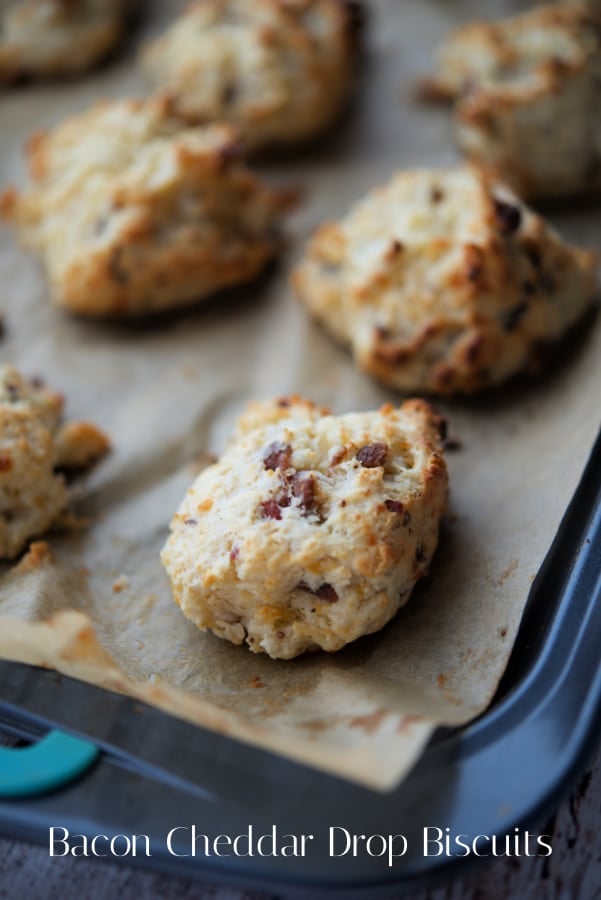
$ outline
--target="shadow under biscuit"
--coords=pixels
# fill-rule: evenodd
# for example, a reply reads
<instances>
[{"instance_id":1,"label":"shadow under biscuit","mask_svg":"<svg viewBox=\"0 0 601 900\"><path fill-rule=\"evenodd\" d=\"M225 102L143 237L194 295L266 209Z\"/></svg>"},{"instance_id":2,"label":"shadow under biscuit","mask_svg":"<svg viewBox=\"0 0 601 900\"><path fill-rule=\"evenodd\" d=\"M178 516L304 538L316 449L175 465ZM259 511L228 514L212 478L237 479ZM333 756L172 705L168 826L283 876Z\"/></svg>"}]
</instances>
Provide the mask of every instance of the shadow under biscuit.
<instances>
[{"instance_id":1,"label":"shadow under biscuit","mask_svg":"<svg viewBox=\"0 0 601 900\"><path fill-rule=\"evenodd\" d=\"M221 318L234 317L244 312L251 311L267 300L267 296L277 274L281 268L281 261L273 260L267 265L262 273L250 282L226 288L208 296L191 302L187 301L172 308L133 315L109 315L93 317L61 310L73 322L87 329L93 329L107 337L115 336L135 338L136 335L150 335L168 332L187 323L210 323Z\"/></svg>"}]
</instances>

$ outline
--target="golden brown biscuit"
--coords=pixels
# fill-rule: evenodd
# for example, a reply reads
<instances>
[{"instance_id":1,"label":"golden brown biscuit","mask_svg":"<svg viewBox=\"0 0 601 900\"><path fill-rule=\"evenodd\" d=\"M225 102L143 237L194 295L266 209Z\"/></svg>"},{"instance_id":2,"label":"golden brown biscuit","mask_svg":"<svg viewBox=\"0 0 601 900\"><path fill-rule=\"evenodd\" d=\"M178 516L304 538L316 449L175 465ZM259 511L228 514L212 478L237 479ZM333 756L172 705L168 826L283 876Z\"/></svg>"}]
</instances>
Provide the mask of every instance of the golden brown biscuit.
<instances>
[{"instance_id":1,"label":"golden brown biscuit","mask_svg":"<svg viewBox=\"0 0 601 900\"><path fill-rule=\"evenodd\" d=\"M350 346L359 367L386 384L407 392L470 393L498 384L537 361L541 344L558 339L589 307L597 291L597 256L563 243L557 234L508 190L474 167L443 171L420 170L396 174L388 184L367 194L342 221L319 227L294 277L295 288L310 312L340 341Z\"/></svg>"},{"instance_id":2,"label":"golden brown biscuit","mask_svg":"<svg viewBox=\"0 0 601 900\"><path fill-rule=\"evenodd\" d=\"M426 82L426 93L455 100L455 128L458 145L469 158L487 166L523 196L547 197L600 190L601 183L601 7L584 2L541 6L516 17L496 23L477 21L454 31L439 49L434 77Z\"/></svg>"},{"instance_id":3,"label":"golden brown biscuit","mask_svg":"<svg viewBox=\"0 0 601 900\"><path fill-rule=\"evenodd\" d=\"M447 501L447 472L441 446L442 421L424 401L408 401L396 410L390 403L379 411L334 416L297 396L252 405L240 421L232 442L219 461L203 471L187 494L171 525L172 533L161 556L170 577L176 602L196 625L238 645L245 641L253 652L289 659L311 649L338 650L349 642L382 628L408 599L415 582L425 574L437 545L439 526Z\"/></svg>"},{"instance_id":4,"label":"golden brown biscuit","mask_svg":"<svg viewBox=\"0 0 601 900\"><path fill-rule=\"evenodd\" d=\"M327 128L341 112L348 98L355 74L357 53L358 5L348 0L235 0L200 0L189 5L184 13L142 54L142 65L158 89L170 100L173 110L190 122L228 121L236 126L248 147L294 143L311 137Z\"/></svg>"},{"instance_id":5,"label":"golden brown biscuit","mask_svg":"<svg viewBox=\"0 0 601 900\"><path fill-rule=\"evenodd\" d=\"M21 77L45 78L75 73L90 68L106 56L122 37L126 16L132 0L3 0L0 4L0 83L12 81Z\"/></svg>"},{"instance_id":6,"label":"golden brown biscuit","mask_svg":"<svg viewBox=\"0 0 601 900\"><path fill-rule=\"evenodd\" d=\"M87 466L109 451L109 442L105 435L88 422L62 422L63 399L60 395L24 378L11 366L1 366L0 371L0 558L13 558L24 550L30 539L43 535L68 507L68 493L64 479L59 470Z\"/></svg>"},{"instance_id":7,"label":"golden brown biscuit","mask_svg":"<svg viewBox=\"0 0 601 900\"><path fill-rule=\"evenodd\" d=\"M278 222L290 196L268 188L242 164L235 134L225 125L181 129L162 101L118 100L100 104L30 141L28 152L32 185L22 193L8 190L0 201L0 212L14 223L25 246L38 251L44 262L52 294L58 305L83 315L141 315L191 303L224 288L251 280L259 274L279 250Z\"/></svg>"}]
</instances>

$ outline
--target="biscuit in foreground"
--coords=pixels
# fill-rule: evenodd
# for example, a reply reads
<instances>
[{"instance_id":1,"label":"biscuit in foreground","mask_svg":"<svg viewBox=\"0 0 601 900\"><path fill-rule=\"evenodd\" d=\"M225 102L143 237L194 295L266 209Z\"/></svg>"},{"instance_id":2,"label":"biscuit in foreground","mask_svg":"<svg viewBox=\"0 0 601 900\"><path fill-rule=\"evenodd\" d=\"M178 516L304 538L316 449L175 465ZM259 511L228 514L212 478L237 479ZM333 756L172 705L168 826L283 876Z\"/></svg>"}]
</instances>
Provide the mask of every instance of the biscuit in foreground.
<instances>
[{"instance_id":1,"label":"biscuit in foreground","mask_svg":"<svg viewBox=\"0 0 601 900\"><path fill-rule=\"evenodd\" d=\"M440 47L434 76L425 82L426 93L455 101L455 132L460 149L472 160L487 166L524 197L554 197L601 190L601 7L582 3L545 5L500 22L475 21L454 31Z\"/></svg>"},{"instance_id":2,"label":"biscuit in foreground","mask_svg":"<svg viewBox=\"0 0 601 900\"><path fill-rule=\"evenodd\" d=\"M542 347L558 339L585 314L598 292L596 254L565 244L558 234L509 190L476 167L465 167L452 170L420 170L398 173L385 185L368 193L340 222L324 224L317 230L293 279L298 295L311 313L336 339L349 346L359 367L385 384L403 391L441 394L470 393L496 386L518 373L538 366Z\"/></svg>"},{"instance_id":3,"label":"biscuit in foreground","mask_svg":"<svg viewBox=\"0 0 601 900\"><path fill-rule=\"evenodd\" d=\"M254 149L305 141L323 131L337 119L349 98L357 66L357 40L360 21L358 4L349 0L254 0L198 0L189 5L163 35L146 48L141 57L142 66L158 91L167 98L174 112L190 122L228 121L240 131L246 147Z\"/></svg>"},{"instance_id":4,"label":"biscuit in foreground","mask_svg":"<svg viewBox=\"0 0 601 900\"><path fill-rule=\"evenodd\" d=\"M105 435L89 422L62 422L63 397L35 382L28 382L13 366L1 366L0 371L0 559L13 558L23 551L31 539L42 535L56 523L68 507L69 497L62 470L87 468L109 450L109 442Z\"/></svg>"},{"instance_id":5,"label":"biscuit in foreground","mask_svg":"<svg viewBox=\"0 0 601 900\"><path fill-rule=\"evenodd\" d=\"M9 0L0 5L0 84L14 81L24 77L41 79L75 74L91 68L103 59L119 42L123 35L131 0Z\"/></svg>"},{"instance_id":6,"label":"biscuit in foreground","mask_svg":"<svg viewBox=\"0 0 601 900\"><path fill-rule=\"evenodd\" d=\"M75 313L91 316L139 316L189 304L257 277L280 249L279 224L291 194L268 188L242 162L236 135L225 125L185 128L170 116L167 104L161 101L117 100L102 103L29 140L28 152L31 185L23 191L8 190L0 200L0 212L15 225L23 245L36 251L42 258L55 303Z\"/></svg>"},{"instance_id":7,"label":"biscuit in foreground","mask_svg":"<svg viewBox=\"0 0 601 900\"><path fill-rule=\"evenodd\" d=\"M236 644L246 643L253 652L288 659L310 650L337 651L348 643L382 628L407 601L416 582L426 573L438 542L439 525L447 502L447 471L441 444L442 421L424 401L407 401L398 409L389 404L378 411L334 416L297 396L250 406L222 458L199 475L175 516L162 559L171 580L175 600L192 623Z\"/></svg>"}]
</instances>

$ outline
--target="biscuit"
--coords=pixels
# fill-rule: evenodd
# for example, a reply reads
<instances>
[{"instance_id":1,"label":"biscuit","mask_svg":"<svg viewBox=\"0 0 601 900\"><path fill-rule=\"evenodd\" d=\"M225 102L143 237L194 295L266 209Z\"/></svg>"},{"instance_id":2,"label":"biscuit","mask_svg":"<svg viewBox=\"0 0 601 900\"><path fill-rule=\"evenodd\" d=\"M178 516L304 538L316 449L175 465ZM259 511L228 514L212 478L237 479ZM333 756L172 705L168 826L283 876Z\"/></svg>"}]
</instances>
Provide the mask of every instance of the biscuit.
<instances>
[{"instance_id":1,"label":"biscuit","mask_svg":"<svg viewBox=\"0 0 601 900\"><path fill-rule=\"evenodd\" d=\"M25 192L6 191L0 202L0 211L15 224L23 244L41 254L55 302L73 312L91 316L128 316L152 313L203 299L219 290L251 280L261 272L279 250L278 221L291 196L268 188L242 164L235 134L225 125L185 128L171 117L163 101L118 100L103 103L30 140L28 154L32 184Z\"/></svg>"},{"instance_id":2,"label":"biscuit","mask_svg":"<svg viewBox=\"0 0 601 900\"><path fill-rule=\"evenodd\" d=\"M13 558L24 550L30 540L45 533L68 508L68 490L61 470L88 466L109 450L109 442L105 435L88 422L62 422L63 399L60 395L34 382L29 382L11 366L0 366L0 558Z\"/></svg>"},{"instance_id":3,"label":"biscuit","mask_svg":"<svg viewBox=\"0 0 601 900\"><path fill-rule=\"evenodd\" d=\"M350 346L358 366L384 383L407 392L470 393L498 384L537 362L542 344L556 340L581 317L594 298L597 288L595 254L564 244L557 234L508 190L475 167L465 167L444 171L420 170L396 174L388 184L367 194L341 222L322 225L312 238L307 252L292 280L305 306L338 340Z\"/></svg>"},{"instance_id":4,"label":"biscuit","mask_svg":"<svg viewBox=\"0 0 601 900\"><path fill-rule=\"evenodd\" d=\"M601 6L584 3L543 6L501 22L474 22L456 30L440 47L434 78L426 82L426 92L456 101L454 117L457 143L468 158L488 167L524 197L550 197L601 190Z\"/></svg>"},{"instance_id":5,"label":"biscuit","mask_svg":"<svg viewBox=\"0 0 601 900\"><path fill-rule=\"evenodd\" d=\"M71 74L91 68L109 53L122 37L128 8L132 0L5 0L0 5L0 83L10 82L23 77L46 78Z\"/></svg>"},{"instance_id":6,"label":"biscuit","mask_svg":"<svg viewBox=\"0 0 601 900\"><path fill-rule=\"evenodd\" d=\"M146 48L141 57L142 68L171 104L177 114L194 123L218 120L232 123L240 132L248 148L301 142L325 130L341 113L349 96L356 69L359 6L349 0L255 0L203 0L191 4L160 38Z\"/></svg>"},{"instance_id":7,"label":"biscuit","mask_svg":"<svg viewBox=\"0 0 601 900\"><path fill-rule=\"evenodd\" d=\"M162 559L171 580L175 600L192 623L236 644L246 643L253 652L288 659L310 650L336 651L361 636L381 629L407 601L416 581L426 574L438 541L439 526L447 501L447 471L440 442L444 423L425 401L408 401L396 410L390 403L378 411L334 416L297 396L250 406L223 457L200 474L174 517Z\"/></svg>"}]
</instances>

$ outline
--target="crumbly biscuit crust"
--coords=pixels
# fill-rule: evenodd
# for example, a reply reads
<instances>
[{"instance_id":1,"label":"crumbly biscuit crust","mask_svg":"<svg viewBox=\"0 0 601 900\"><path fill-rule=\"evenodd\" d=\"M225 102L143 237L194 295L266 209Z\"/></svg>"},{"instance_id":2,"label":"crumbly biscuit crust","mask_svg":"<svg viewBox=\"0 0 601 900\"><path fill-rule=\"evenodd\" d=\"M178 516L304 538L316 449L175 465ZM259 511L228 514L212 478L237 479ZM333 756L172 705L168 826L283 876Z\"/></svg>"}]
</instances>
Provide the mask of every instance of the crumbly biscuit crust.
<instances>
[{"instance_id":1,"label":"crumbly biscuit crust","mask_svg":"<svg viewBox=\"0 0 601 900\"><path fill-rule=\"evenodd\" d=\"M192 122L226 121L234 124L250 148L302 141L325 129L339 115L348 97L355 73L359 16L358 5L347 0L238 0L203 0L191 4L165 33L144 51L141 64L157 87L169 100L177 114Z\"/></svg>"},{"instance_id":2,"label":"crumbly biscuit crust","mask_svg":"<svg viewBox=\"0 0 601 900\"><path fill-rule=\"evenodd\" d=\"M601 119L598 113L601 106L601 8L588 3L544 5L510 19L498 22L474 22L456 30L440 47L434 78L426 82L427 93L456 100L455 115L456 134L459 145L469 158L487 166L515 188L521 196L557 196L601 189Z\"/></svg>"},{"instance_id":3,"label":"crumbly biscuit crust","mask_svg":"<svg viewBox=\"0 0 601 900\"><path fill-rule=\"evenodd\" d=\"M130 0L4 0L0 5L0 82L10 82L22 77L44 78L72 74L90 68L108 54L121 38Z\"/></svg>"},{"instance_id":4,"label":"crumbly biscuit crust","mask_svg":"<svg viewBox=\"0 0 601 900\"><path fill-rule=\"evenodd\" d=\"M279 250L278 222L290 196L268 188L243 165L236 135L229 127L218 125L186 129L171 117L166 101L118 100L96 104L91 110L68 120L49 133L34 135L27 146L32 185L22 193L8 190L0 202L0 211L16 225L23 244L42 255L55 302L78 314L118 316L141 315L187 304L257 276Z\"/></svg>"},{"instance_id":5,"label":"crumbly biscuit crust","mask_svg":"<svg viewBox=\"0 0 601 900\"><path fill-rule=\"evenodd\" d=\"M447 500L447 473L441 446L442 421L424 401L408 401L398 409L388 404L381 411L334 416L297 396L250 406L222 458L199 475L174 518L171 535L162 553L177 604L195 624L239 645L245 641L253 652L289 659L311 649L334 651L363 635L379 630L407 600L414 584L426 573L437 544L439 525Z\"/></svg>"},{"instance_id":6,"label":"crumbly biscuit crust","mask_svg":"<svg viewBox=\"0 0 601 900\"><path fill-rule=\"evenodd\" d=\"M35 382L29 382L11 366L1 366L0 371L0 558L13 558L25 548L30 539L44 534L66 509L68 504L68 491L60 470L89 465L109 450L109 442L105 435L89 422L62 422L63 397Z\"/></svg>"},{"instance_id":7,"label":"crumbly biscuit crust","mask_svg":"<svg viewBox=\"0 0 601 900\"><path fill-rule=\"evenodd\" d=\"M350 346L359 367L386 384L407 392L469 393L493 386L539 362L541 345L557 339L581 317L597 293L597 255L564 244L556 233L507 189L475 167L443 171L420 170L396 174L388 184L369 193L341 222L324 224L317 230L293 279L298 294L309 310L338 340Z\"/></svg>"}]
</instances>

